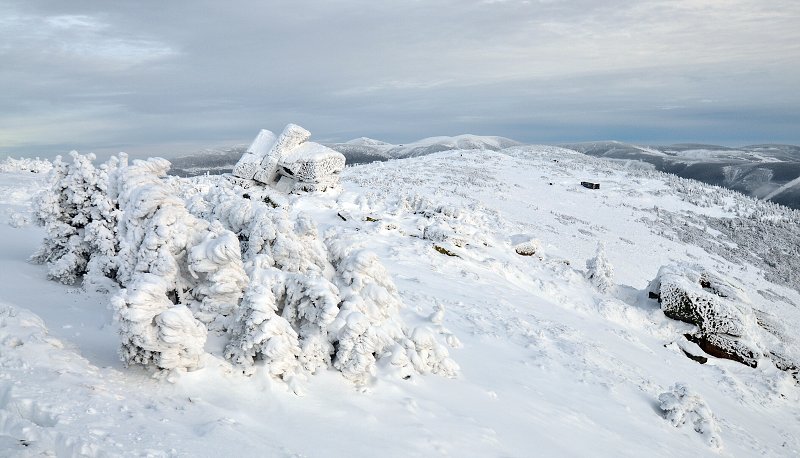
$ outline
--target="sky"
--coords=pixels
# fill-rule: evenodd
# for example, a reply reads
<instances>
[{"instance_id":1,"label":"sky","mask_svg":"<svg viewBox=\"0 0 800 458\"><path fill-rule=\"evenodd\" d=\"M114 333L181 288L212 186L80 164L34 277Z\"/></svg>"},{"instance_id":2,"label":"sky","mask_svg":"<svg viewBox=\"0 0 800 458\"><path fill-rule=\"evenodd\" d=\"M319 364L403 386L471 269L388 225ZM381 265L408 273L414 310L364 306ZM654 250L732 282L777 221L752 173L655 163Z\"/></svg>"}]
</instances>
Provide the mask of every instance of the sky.
<instances>
[{"instance_id":1,"label":"sky","mask_svg":"<svg viewBox=\"0 0 800 458\"><path fill-rule=\"evenodd\" d=\"M478 134L504 136L528 143L554 143L595 140L615 140L654 144L701 142L728 145L800 142L800 0L426 0L228 1L194 0L119 2L100 0L0 0L0 155L48 156L69 151L166 155L249 142L262 127L278 132L290 121L308 128L316 141L331 142L365 136L399 144L434 135Z\"/></svg>"}]
</instances>

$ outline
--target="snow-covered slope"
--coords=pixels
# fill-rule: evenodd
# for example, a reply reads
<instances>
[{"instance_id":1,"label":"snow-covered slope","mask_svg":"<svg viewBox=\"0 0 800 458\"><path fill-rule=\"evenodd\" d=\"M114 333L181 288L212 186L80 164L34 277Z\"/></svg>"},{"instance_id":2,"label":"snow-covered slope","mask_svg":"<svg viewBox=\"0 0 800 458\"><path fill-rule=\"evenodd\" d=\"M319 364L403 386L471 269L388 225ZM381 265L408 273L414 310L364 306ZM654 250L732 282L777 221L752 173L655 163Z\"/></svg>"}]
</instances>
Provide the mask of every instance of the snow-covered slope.
<instances>
[{"instance_id":1,"label":"snow-covered slope","mask_svg":"<svg viewBox=\"0 0 800 458\"><path fill-rule=\"evenodd\" d=\"M205 368L159 381L138 367L124 368L115 355L120 340L107 303L110 297L47 281L44 267L24 262L41 242L42 230L27 224L31 197L42 184L41 175L24 172L0 173L0 223L0 241L0 455L265 456L665 456L790 456L800 453L800 389L789 371L779 370L765 354L755 368L705 355L705 365L687 357L703 353L683 336L696 326L666 318L657 301L648 297L648 286L663 265L695 264L730 282L744 306L784 338L785 351L797 355L791 331L800 325L798 213L717 188L552 147L533 146L481 152L449 151L415 158L350 167L342 174L343 190L286 198L289 214L310 217L322 232L331 231L379 255L406 306L401 315L409 326L425 326L447 343L460 370L456 378L416 375L404 381L379 366L372 381L358 389L334 370L311 376L301 397L262 370L250 377L239 374L220 356L227 336L213 334L206 345ZM614 272L611 289L602 292L586 275L586 260L594 258L599 241ZM229 184L222 176L169 181L186 196ZM580 187L583 180L600 182L600 190Z\"/></svg>"},{"instance_id":2,"label":"snow-covered slope","mask_svg":"<svg viewBox=\"0 0 800 458\"><path fill-rule=\"evenodd\" d=\"M612 141L568 144L563 146L593 156L616 160L638 161L662 171L739 191L757 198L771 201L800 210L800 147L791 145L756 145L733 148L715 145L691 144L680 144L665 146L644 146Z\"/></svg>"}]
</instances>

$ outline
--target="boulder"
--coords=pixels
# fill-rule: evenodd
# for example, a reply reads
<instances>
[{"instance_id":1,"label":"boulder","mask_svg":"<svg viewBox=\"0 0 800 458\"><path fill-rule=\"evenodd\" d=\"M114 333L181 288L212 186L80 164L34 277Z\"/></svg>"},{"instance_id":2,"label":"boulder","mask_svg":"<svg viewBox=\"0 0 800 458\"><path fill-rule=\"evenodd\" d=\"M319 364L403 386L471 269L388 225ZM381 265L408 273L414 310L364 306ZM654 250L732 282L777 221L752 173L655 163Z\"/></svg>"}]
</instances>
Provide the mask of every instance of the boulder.
<instances>
[{"instance_id":1,"label":"boulder","mask_svg":"<svg viewBox=\"0 0 800 458\"><path fill-rule=\"evenodd\" d=\"M269 130L261 130L256 138L236 165L232 174L236 179L249 180L255 185L269 185L280 191L288 193L302 191L323 191L339 184L339 174L344 169L346 160L343 154L317 143L309 142L310 132L296 124L288 124L277 138Z\"/></svg>"},{"instance_id":2,"label":"boulder","mask_svg":"<svg viewBox=\"0 0 800 458\"><path fill-rule=\"evenodd\" d=\"M275 183L280 178L278 174L279 169L279 165L285 156L308 140L311 135L309 131L295 124L288 124L274 142L269 150L262 159L259 170L254 174L254 179L262 183L269 184Z\"/></svg>"},{"instance_id":3,"label":"boulder","mask_svg":"<svg viewBox=\"0 0 800 458\"><path fill-rule=\"evenodd\" d=\"M721 278L697 266L683 265L663 266L648 287L648 296L659 300L662 310L667 317L696 325L699 329L694 333L686 335L687 339L695 343L705 352L711 356L733 360L755 368L762 353L757 344L759 339L753 325L756 321L753 311L747 304L748 300L744 292Z\"/></svg>"},{"instance_id":4,"label":"boulder","mask_svg":"<svg viewBox=\"0 0 800 458\"><path fill-rule=\"evenodd\" d=\"M261 163L269 151L276 140L274 133L263 128L234 167L232 174L237 177L245 179L252 180L260 167Z\"/></svg>"}]
</instances>

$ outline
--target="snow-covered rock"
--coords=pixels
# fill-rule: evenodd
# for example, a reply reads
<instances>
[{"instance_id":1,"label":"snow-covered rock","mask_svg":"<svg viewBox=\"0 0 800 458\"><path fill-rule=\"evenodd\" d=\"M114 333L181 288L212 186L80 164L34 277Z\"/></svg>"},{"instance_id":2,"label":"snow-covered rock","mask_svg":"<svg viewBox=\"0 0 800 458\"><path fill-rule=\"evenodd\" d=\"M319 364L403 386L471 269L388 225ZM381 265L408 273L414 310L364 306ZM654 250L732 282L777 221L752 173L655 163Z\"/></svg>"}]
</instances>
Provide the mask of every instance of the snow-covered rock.
<instances>
[{"instance_id":1,"label":"snow-covered rock","mask_svg":"<svg viewBox=\"0 0 800 458\"><path fill-rule=\"evenodd\" d=\"M284 192L303 191L322 191L338 185L340 173L345 165L345 157L340 153L320 144L306 141L312 136L309 131L295 124L288 124L277 138L269 130L261 130L250 146L233 169L233 176L246 180L254 180L262 184L273 186Z\"/></svg>"},{"instance_id":2,"label":"snow-covered rock","mask_svg":"<svg viewBox=\"0 0 800 458\"><path fill-rule=\"evenodd\" d=\"M697 325L697 332L685 335L687 339L696 344L707 354L721 358L730 359L752 367L758 366L760 361L766 357L777 367L797 377L799 356L794 339L787 335L778 322L761 310L757 304L753 304L743 287L735 282L700 266L685 263L674 265L663 266L648 288L650 298L657 298L665 315L670 318Z\"/></svg>"}]
</instances>

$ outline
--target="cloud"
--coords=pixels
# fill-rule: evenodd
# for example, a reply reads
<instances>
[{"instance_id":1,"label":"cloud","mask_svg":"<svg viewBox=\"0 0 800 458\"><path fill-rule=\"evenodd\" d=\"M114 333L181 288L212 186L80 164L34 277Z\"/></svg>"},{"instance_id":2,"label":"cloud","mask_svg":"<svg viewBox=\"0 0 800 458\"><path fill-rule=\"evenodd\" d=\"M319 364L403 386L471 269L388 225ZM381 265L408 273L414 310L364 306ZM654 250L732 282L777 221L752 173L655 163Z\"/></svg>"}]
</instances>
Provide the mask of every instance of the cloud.
<instances>
[{"instance_id":1,"label":"cloud","mask_svg":"<svg viewBox=\"0 0 800 458\"><path fill-rule=\"evenodd\" d=\"M0 35L3 39L3 43L0 47L0 54L7 54L23 62L50 61L52 67L68 64L106 66L115 70L157 60L177 54L176 50L163 43L140 36L126 36L97 16L82 14L45 15L10 13L0 23Z\"/></svg>"},{"instance_id":2,"label":"cloud","mask_svg":"<svg viewBox=\"0 0 800 458\"><path fill-rule=\"evenodd\" d=\"M466 0L386 1L216 2L208 0L129 4L96 0L27 2L11 0L0 13L0 86L15 88L0 95L3 108L0 153L57 151L66 147L101 150L119 148L169 150L175 145L201 145L226 141L246 142L257 128L280 129L287 121L305 124L320 139L342 140L363 135L401 142L430 135L472 133L505 135L525 141L545 142L596 138L724 141L745 135L759 141L800 141L795 124L800 97L796 81L800 80L800 4L794 0L654 0L494 1Z\"/></svg>"}]
</instances>

